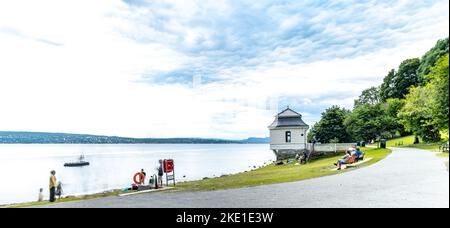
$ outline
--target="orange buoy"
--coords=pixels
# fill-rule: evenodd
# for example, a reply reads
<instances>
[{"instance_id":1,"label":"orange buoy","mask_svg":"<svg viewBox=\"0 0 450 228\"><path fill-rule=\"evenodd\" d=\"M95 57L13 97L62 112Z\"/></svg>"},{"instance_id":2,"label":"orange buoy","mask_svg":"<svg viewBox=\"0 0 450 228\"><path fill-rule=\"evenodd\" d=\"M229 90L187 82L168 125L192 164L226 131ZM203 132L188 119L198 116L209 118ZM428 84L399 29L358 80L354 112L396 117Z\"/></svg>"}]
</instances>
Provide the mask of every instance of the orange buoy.
<instances>
[{"instance_id":1,"label":"orange buoy","mask_svg":"<svg viewBox=\"0 0 450 228\"><path fill-rule=\"evenodd\" d=\"M137 184L144 184L145 175L141 172L139 172L135 174L133 178L134 183ZM137 180L137 178L139 175L139 180Z\"/></svg>"}]
</instances>

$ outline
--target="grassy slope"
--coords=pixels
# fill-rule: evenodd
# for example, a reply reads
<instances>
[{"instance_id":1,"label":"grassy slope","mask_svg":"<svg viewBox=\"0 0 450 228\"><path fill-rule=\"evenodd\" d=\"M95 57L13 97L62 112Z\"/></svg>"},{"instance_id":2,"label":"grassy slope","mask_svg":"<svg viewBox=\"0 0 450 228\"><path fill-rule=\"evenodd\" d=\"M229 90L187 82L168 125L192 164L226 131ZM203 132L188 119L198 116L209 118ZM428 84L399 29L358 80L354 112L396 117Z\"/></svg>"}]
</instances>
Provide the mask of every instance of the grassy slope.
<instances>
[{"instance_id":1,"label":"grassy slope","mask_svg":"<svg viewBox=\"0 0 450 228\"><path fill-rule=\"evenodd\" d=\"M280 183L297 181L324 176L345 172L352 169L341 171L330 171L334 167L333 163L337 161L343 155L336 155L336 156L325 158L310 162L309 164L300 166L288 165L277 166L273 164L253 171L227 176L211 179L182 183L177 186L179 191L204 191L255 186ZM366 152L366 158L372 157L374 159L360 166L367 166L377 162L386 157L392 151L385 149L364 148L363 151Z\"/></svg>"},{"instance_id":2,"label":"grassy slope","mask_svg":"<svg viewBox=\"0 0 450 228\"><path fill-rule=\"evenodd\" d=\"M391 140L387 141L387 146L390 147L397 147L398 143L402 142L403 144L403 146L412 145L413 145L415 136L406 136L408 137L404 137Z\"/></svg>"},{"instance_id":3,"label":"grassy slope","mask_svg":"<svg viewBox=\"0 0 450 228\"><path fill-rule=\"evenodd\" d=\"M442 153L438 153L437 156L444 157L449 157L449 153L444 153L440 152Z\"/></svg>"},{"instance_id":4,"label":"grassy slope","mask_svg":"<svg viewBox=\"0 0 450 228\"><path fill-rule=\"evenodd\" d=\"M386 143L388 147L408 147L433 151L434 152L439 152L439 146L443 144L445 142L444 141L436 143L422 143L415 145L414 142L414 136L408 136L406 137L390 140ZM448 157L450 153L438 153L438 156ZM403 142L403 146L397 146L399 142Z\"/></svg>"}]
</instances>

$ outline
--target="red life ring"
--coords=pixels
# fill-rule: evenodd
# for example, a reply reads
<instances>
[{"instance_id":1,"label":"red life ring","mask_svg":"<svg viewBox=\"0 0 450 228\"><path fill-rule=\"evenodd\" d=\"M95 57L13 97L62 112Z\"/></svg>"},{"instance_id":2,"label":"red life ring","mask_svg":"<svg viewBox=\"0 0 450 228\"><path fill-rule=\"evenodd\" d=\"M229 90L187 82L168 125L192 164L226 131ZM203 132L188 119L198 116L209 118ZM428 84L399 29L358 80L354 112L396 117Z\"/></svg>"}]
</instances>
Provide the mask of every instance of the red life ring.
<instances>
[{"instance_id":1,"label":"red life ring","mask_svg":"<svg viewBox=\"0 0 450 228\"><path fill-rule=\"evenodd\" d=\"M163 161L164 167L164 171L165 173L169 173L173 172L174 168L174 160L170 159L165 160Z\"/></svg>"},{"instance_id":2,"label":"red life ring","mask_svg":"<svg viewBox=\"0 0 450 228\"><path fill-rule=\"evenodd\" d=\"M133 178L134 183L137 184L144 184L145 175L141 172L139 172L135 174ZM137 180L138 175L140 178L140 180Z\"/></svg>"}]
</instances>

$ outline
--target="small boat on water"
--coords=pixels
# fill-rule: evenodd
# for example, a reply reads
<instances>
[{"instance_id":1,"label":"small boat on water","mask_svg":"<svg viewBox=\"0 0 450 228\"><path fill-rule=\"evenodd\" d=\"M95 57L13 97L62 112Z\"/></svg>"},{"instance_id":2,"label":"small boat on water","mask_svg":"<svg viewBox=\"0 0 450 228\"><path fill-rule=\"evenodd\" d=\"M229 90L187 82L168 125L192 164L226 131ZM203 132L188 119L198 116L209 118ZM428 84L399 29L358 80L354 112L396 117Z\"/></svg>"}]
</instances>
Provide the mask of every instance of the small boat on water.
<instances>
[{"instance_id":1,"label":"small boat on water","mask_svg":"<svg viewBox=\"0 0 450 228\"><path fill-rule=\"evenodd\" d=\"M90 165L91 164L83 159L85 159L84 155L82 155L79 157L79 161L75 162L65 163L64 166L67 167L81 167Z\"/></svg>"}]
</instances>

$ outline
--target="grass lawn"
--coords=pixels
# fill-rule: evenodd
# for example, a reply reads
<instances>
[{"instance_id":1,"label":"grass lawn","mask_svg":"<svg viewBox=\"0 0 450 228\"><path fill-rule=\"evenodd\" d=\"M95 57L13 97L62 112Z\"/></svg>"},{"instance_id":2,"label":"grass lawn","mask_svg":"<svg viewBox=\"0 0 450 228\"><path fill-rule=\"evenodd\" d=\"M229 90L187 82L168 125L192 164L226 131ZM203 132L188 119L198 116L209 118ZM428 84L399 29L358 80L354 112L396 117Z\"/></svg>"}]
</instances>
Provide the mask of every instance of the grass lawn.
<instances>
[{"instance_id":1,"label":"grass lawn","mask_svg":"<svg viewBox=\"0 0 450 228\"><path fill-rule=\"evenodd\" d=\"M403 143L403 146L411 145L415 144L414 143L415 136L406 136L408 137L404 137L391 140L387 141L387 146L390 147L397 147L398 143Z\"/></svg>"},{"instance_id":2,"label":"grass lawn","mask_svg":"<svg viewBox=\"0 0 450 228\"><path fill-rule=\"evenodd\" d=\"M437 156L444 157L449 157L449 153L444 153L440 152L442 153L438 153Z\"/></svg>"},{"instance_id":3,"label":"grass lawn","mask_svg":"<svg viewBox=\"0 0 450 228\"><path fill-rule=\"evenodd\" d=\"M406 146L408 147L420 149L428 150L436 152L440 151L439 150L439 146L443 143L435 143L431 144L424 144L410 145Z\"/></svg>"},{"instance_id":4,"label":"grass lawn","mask_svg":"<svg viewBox=\"0 0 450 228\"><path fill-rule=\"evenodd\" d=\"M444 141L436 143L426 143L414 144L414 140L415 136L406 136L408 137L404 137L391 140L387 141L387 146L390 147L407 147L421 149L428 150L432 151L437 152L439 151L439 147L444 143ZM400 146L398 146L398 145L401 141L404 144Z\"/></svg>"},{"instance_id":5,"label":"grass lawn","mask_svg":"<svg viewBox=\"0 0 450 228\"><path fill-rule=\"evenodd\" d=\"M306 165L297 166L293 165L285 165L277 166L272 164L262 168L247 172L210 179L183 183L177 184L177 191L207 191L223 189L237 188L273 184L298 181L345 172L356 168L352 168L341 171L331 171L335 166L332 164L342 157L342 155L336 155L334 156L313 161ZM374 159L359 166L360 167L367 166L377 162L383 159L391 153L391 151L387 149L363 148L362 150L366 153L365 157Z\"/></svg>"},{"instance_id":6,"label":"grass lawn","mask_svg":"<svg viewBox=\"0 0 450 228\"><path fill-rule=\"evenodd\" d=\"M404 147L421 149L428 150L433 152L437 152L436 155L440 157L449 157L449 153L445 153L439 152L439 148L445 141L444 139L442 142L434 143L426 143L414 144L414 140L415 136L406 136L408 137L404 137L391 140L387 141L387 146L390 147ZM398 146L401 141L403 145ZM370 146L377 146L377 144L374 144Z\"/></svg>"}]
</instances>

